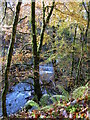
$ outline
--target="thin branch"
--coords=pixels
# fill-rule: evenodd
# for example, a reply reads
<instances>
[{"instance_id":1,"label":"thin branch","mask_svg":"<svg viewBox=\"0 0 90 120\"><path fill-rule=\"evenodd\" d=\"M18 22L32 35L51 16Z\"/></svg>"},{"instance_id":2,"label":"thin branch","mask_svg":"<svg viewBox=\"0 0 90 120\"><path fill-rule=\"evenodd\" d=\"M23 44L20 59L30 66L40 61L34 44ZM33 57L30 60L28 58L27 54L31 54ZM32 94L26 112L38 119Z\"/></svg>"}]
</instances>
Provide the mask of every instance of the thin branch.
<instances>
[{"instance_id":1,"label":"thin branch","mask_svg":"<svg viewBox=\"0 0 90 120\"><path fill-rule=\"evenodd\" d=\"M32 33L28 32L24 32L18 31L18 33L22 34L26 34L30 35Z\"/></svg>"},{"instance_id":2,"label":"thin branch","mask_svg":"<svg viewBox=\"0 0 90 120\"><path fill-rule=\"evenodd\" d=\"M88 17L87 20L88 18L87 23L87 27L85 32L85 36L84 39L86 44L87 42L87 36L90 23L90 2L89 0L88 4L87 17ZM85 5L85 7L86 7L86 6Z\"/></svg>"},{"instance_id":3,"label":"thin branch","mask_svg":"<svg viewBox=\"0 0 90 120\"><path fill-rule=\"evenodd\" d=\"M43 0L43 24L45 24L45 9L46 11L45 5Z\"/></svg>"},{"instance_id":4,"label":"thin branch","mask_svg":"<svg viewBox=\"0 0 90 120\"><path fill-rule=\"evenodd\" d=\"M5 0L5 7L4 16L1 22L2 23L5 18L6 14L7 6L7 2Z\"/></svg>"},{"instance_id":5,"label":"thin branch","mask_svg":"<svg viewBox=\"0 0 90 120\"><path fill-rule=\"evenodd\" d=\"M13 16L14 16L14 12L11 7L7 7L7 4L6 0L5 0L5 4L4 17L2 19L1 23L2 23L6 16L6 10L9 9L13 12ZM8 3L11 4L9 2ZM10 5L10 6L11 6L12 5Z\"/></svg>"},{"instance_id":6,"label":"thin branch","mask_svg":"<svg viewBox=\"0 0 90 120\"><path fill-rule=\"evenodd\" d=\"M86 7L84 2L82 3L87 13L88 13L88 11Z\"/></svg>"},{"instance_id":7,"label":"thin branch","mask_svg":"<svg viewBox=\"0 0 90 120\"><path fill-rule=\"evenodd\" d=\"M30 43L26 43L22 48L19 53L21 53L24 48L29 45L33 45Z\"/></svg>"},{"instance_id":8,"label":"thin branch","mask_svg":"<svg viewBox=\"0 0 90 120\"><path fill-rule=\"evenodd\" d=\"M14 16L14 12L11 7L6 7L9 8L13 13Z\"/></svg>"},{"instance_id":9,"label":"thin branch","mask_svg":"<svg viewBox=\"0 0 90 120\"><path fill-rule=\"evenodd\" d=\"M52 14L54 7L55 2L53 2L50 12L47 17L45 25L46 24L50 23L49 22L49 20Z\"/></svg>"},{"instance_id":10,"label":"thin branch","mask_svg":"<svg viewBox=\"0 0 90 120\"><path fill-rule=\"evenodd\" d=\"M46 21L43 25L40 36L40 43L38 51L38 55L39 55L42 47L43 42L44 32L46 27L49 22L49 20L52 14L54 8L55 2L53 1L51 9L46 19Z\"/></svg>"},{"instance_id":11,"label":"thin branch","mask_svg":"<svg viewBox=\"0 0 90 120\"><path fill-rule=\"evenodd\" d=\"M71 13L67 6L64 4L66 3L63 4L66 9Z\"/></svg>"},{"instance_id":12,"label":"thin branch","mask_svg":"<svg viewBox=\"0 0 90 120\"><path fill-rule=\"evenodd\" d=\"M59 9L55 7L55 11L56 10L62 13L62 14L66 14L67 13L63 12Z\"/></svg>"},{"instance_id":13,"label":"thin branch","mask_svg":"<svg viewBox=\"0 0 90 120\"><path fill-rule=\"evenodd\" d=\"M57 10L57 11L62 13L63 14L69 15L72 16L74 15L74 13L69 11L69 13L66 13L57 8L54 9Z\"/></svg>"},{"instance_id":14,"label":"thin branch","mask_svg":"<svg viewBox=\"0 0 90 120\"><path fill-rule=\"evenodd\" d=\"M26 16L22 18L17 22L19 23L23 20L27 18L27 16Z\"/></svg>"}]
</instances>

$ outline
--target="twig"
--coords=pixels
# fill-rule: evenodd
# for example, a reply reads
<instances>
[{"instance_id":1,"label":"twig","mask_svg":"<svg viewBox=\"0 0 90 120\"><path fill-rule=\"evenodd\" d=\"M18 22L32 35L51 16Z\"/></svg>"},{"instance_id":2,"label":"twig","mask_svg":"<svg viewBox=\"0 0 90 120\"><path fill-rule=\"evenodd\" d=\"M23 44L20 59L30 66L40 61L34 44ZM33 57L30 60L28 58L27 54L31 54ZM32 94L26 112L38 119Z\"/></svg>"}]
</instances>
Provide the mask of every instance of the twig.
<instances>
[{"instance_id":1,"label":"twig","mask_svg":"<svg viewBox=\"0 0 90 120\"><path fill-rule=\"evenodd\" d=\"M19 23L23 20L27 18L27 16L26 16L22 18L17 22Z\"/></svg>"},{"instance_id":2,"label":"twig","mask_svg":"<svg viewBox=\"0 0 90 120\"><path fill-rule=\"evenodd\" d=\"M54 0L53 0L51 9L46 19L46 21L47 22L43 23L43 25L40 36L40 42L38 51L38 55L39 55L42 47L43 42L44 32L46 27L49 22L49 20L52 14L55 4ZM45 15L45 13L43 14ZM45 17L46 16L44 16L44 17Z\"/></svg>"},{"instance_id":3,"label":"twig","mask_svg":"<svg viewBox=\"0 0 90 120\"><path fill-rule=\"evenodd\" d=\"M88 13L88 11L86 7L84 2L82 3L87 13Z\"/></svg>"},{"instance_id":4,"label":"twig","mask_svg":"<svg viewBox=\"0 0 90 120\"><path fill-rule=\"evenodd\" d=\"M67 14L63 12L59 9L57 8L56 8L55 9L63 14Z\"/></svg>"},{"instance_id":5,"label":"twig","mask_svg":"<svg viewBox=\"0 0 90 120\"><path fill-rule=\"evenodd\" d=\"M14 12L11 7L6 7L9 8L13 13L14 16Z\"/></svg>"},{"instance_id":6,"label":"twig","mask_svg":"<svg viewBox=\"0 0 90 120\"><path fill-rule=\"evenodd\" d=\"M63 4L66 9L71 13L67 6L64 4L66 3Z\"/></svg>"},{"instance_id":7,"label":"twig","mask_svg":"<svg viewBox=\"0 0 90 120\"><path fill-rule=\"evenodd\" d=\"M7 3L6 0L5 1L5 7L4 16L1 22L2 23L5 18L6 14L7 7Z\"/></svg>"},{"instance_id":8,"label":"twig","mask_svg":"<svg viewBox=\"0 0 90 120\"><path fill-rule=\"evenodd\" d=\"M33 45L30 43L26 43L22 48L19 53L21 53L24 48L28 45Z\"/></svg>"}]
</instances>

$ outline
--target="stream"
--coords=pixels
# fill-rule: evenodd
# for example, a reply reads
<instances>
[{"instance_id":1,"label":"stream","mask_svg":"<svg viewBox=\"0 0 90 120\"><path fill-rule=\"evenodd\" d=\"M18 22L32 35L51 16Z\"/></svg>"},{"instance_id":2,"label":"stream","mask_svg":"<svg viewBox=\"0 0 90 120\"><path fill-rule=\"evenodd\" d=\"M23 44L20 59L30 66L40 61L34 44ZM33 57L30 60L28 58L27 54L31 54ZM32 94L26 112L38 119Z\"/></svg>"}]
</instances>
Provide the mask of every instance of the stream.
<instances>
[{"instance_id":1,"label":"stream","mask_svg":"<svg viewBox=\"0 0 90 120\"><path fill-rule=\"evenodd\" d=\"M6 98L7 114L9 115L17 112L22 109L25 105L29 97L29 99L31 99L35 96L33 96L34 90L30 90L34 88L31 88L30 84L28 84L27 82L31 82L29 83L33 84L33 81L30 77L28 80L27 79L25 84L25 82L23 82L19 83L11 88L11 91L7 94ZM40 69L39 73L40 71L40 81L42 84L42 81L45 81L50 82L52 79L54 71L53 69L53 65L51 64L47 64L43 65L40 65L39 67ZM1 105L0 106L0 116L2 116L2 112ZM48 92L44 89L42 91L43 94Z\"/></svg>"}]
</instances>

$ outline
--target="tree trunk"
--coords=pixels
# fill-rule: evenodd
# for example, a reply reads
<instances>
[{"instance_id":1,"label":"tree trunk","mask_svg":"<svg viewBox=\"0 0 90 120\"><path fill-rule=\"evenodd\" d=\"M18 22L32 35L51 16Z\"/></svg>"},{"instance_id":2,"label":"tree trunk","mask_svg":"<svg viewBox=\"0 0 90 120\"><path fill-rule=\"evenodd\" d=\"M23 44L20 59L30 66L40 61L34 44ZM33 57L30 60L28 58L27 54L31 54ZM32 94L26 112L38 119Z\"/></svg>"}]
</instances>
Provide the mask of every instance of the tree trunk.
<instances>
[{"instance_id":1,"label":"tree trunk","mask_svg":"<svg viewBox=\"0 0 90 120\"><path fill-rule=\"evenodd\" d=\"M21 2L18 2L16 9L16 13L15 17L12 31L12 35L10 43L10 45L8 53L7 63L5 71L5 79L4 77L5 81L5 84L4 89L2 95L2 113L4 117L7 117L6 102L6 97L8 90L8 75L10 67L12 57L13 53L14 43L15 42L16 30L18 22L19 14L20 10Z\"/></svg>"},{"instance_id":2,"label":"tree trunk","mask_svg":"<svg viewBox=\"0 0 90 120\"><path fill-rule=\"evenodd\" d=\"M59 75L57 70L56 59L54 59L52 60L54 71L54 77L55 85L58 80ZM54 25L53 28L53 42L52 40L54 48L53 49L53 53L55 56L56 52L55 39L56 34L55 29Z\"/></svg>"},{"instance_id":3,"label":"tree trunk","mask_svg":"<svg viewBox=\"0 0 90 120\"><path fill-rule=\"evenodd\" d=\"M42 94L39 81L39 65L40 55L42 47L44 35L45 29L47 25L49 22L49 20L52 14L54 7L55 2L53 0L52 5L52 6L50 11L46 19L46 23L45 20L45 8L43 5L44 10L43 8L43 24L40 36L40 42L38 50L37 49L37 40L36 37L37 39L36 34L35 17L35 0L34 1L32 0L31 3L31 16L32 30L32 39L33 47L32 45L33 49L34 63L34 89L36 96L37 94L38 101L39 101L42 95ZM44 1L43 4L44 6Z\"/></svg>"},{"instance_id":4,"label":"tree trunk","mask_svg":"<svg viewBox=\"0 0 90 120\"><path fill-rule=\"evenodd\" d=\"M42 94L39 81L39 56L37 52L37 45L36 34L35 21L35 2L32 0L31 7L31 15L32 29L32 39L33 47L32 45L33 49L34 63L34 89L36 96L37 94L38 101L39 101L42 95Z\"/></svg>"},{"instance_id":5,"label":"tree trunk","mask_svg":"<svg viewBox=\"0 0 90 120\"><path fill-rule=\"evenodd\" d=\"M81 83L80 84L81 81L80 80L82 75L81 74L82 68L83 56L84 52L83 54L84 50L83 52L84 42L84 36L82 30L81 33L81 39L80 37L81 41L81 56L79 60L77 71L76 78L76 85L80 85Z\"/></svg>"},{"instance_id":6,"label":"tree trunk","mask_svg":"<svg viewBox=\"0 0 90 120\"><path fill-rule=\"evenodd\" d=\"M75 31L73 43L73 47L72 58L72 66L71 73L71 77L73 77L74 66L75 56L75 44L76 40L77 28L77 24L75 27Z\"/></svg>"},{"instance_id":7,"label":"tree trunk","mask_svg":"<svg viewBox=\"0 0 90 120\"><path fill-rule=\"evenodd\" d=\"M87 43L87 35L90 23L90 0L88 3L88 7L87 9L84 2L83 1L83 5L86 11L87 15L87 28L86 29L84 39L86 45Z\"/></svg>"},{"instance_id":8,"label":"tree trunk","mask_svg":"<svg viewBox=\"0 0 90 120\"><path fill-rule=\"evenodd\" d=\"M39 101L42 96L42 94L39 81L39 56L38 56L34 58L34 86L35 94L37 95L38 101Z\"/></svg>"}]
</instances>

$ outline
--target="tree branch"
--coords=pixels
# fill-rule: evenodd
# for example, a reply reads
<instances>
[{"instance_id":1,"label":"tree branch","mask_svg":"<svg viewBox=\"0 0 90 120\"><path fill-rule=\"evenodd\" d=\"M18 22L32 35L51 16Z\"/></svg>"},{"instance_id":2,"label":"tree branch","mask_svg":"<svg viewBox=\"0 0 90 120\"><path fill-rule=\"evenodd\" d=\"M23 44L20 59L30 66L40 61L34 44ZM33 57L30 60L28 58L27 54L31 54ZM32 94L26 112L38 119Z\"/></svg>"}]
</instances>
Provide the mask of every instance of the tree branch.
<instances>
[{"instance_id":1,"label":"tree branch","mask_svg":"<svg viewBox=\"0 0 90 120\"><path fill-rule=\"evenodd\" d=\"M53 2L50 12L47 17L45 25L46 23L46 26L49 22L49 20L52 14L54 7L55 2Z\"/></svg>"},{"instance_id":2,"label":"tree branch","mask_svg":"<svg viewBox=\"0 0 90 120\"><path fill-rule=\"evenodd\" d=\"M65 3L63 3L64 7L71 13L67 6L66 7Z\"/></svg>"},{"instance_id":3,"label":"tree branch","mask_svg":"<svg viewBox=\"0 0 90 120\"><path fill-rule=\"evenodd\" d=\"M14 12L11 7L6 7L9 8L13 13L14 16Z\"/></svg>"},{"instance_id":4,"label":"tree branch","mask_svg":"<svg viewBox=\"0 0 90 120\"><path fill-rule=\"evenodd\" d=\"M45 5L43 0L43 24L45 24L45 9L46 11Z\"/></svg>"},{"instance_id":5,"label":"tree branch","mask_svg":"<svg viewBox=\"0 0 90 120\"><path fill-rule=\"evenodd\" d=\"M85 37L84 38L85 43L87 43L87 33L88 33L89 25L90 25L90 1L88 2L88 10L86 11L87 12L87 17L89 17L87 18L88 20L87 20L87 27L85 32ZM87 7L85 6L85 7ZM86 9L86 8L85 9Z\"/></svg>"},{"instance_id":6,"label":"tree branch","mask_svg":"<svg viewBox=\"0 0 90 120\"><path fill-rule=\"evenodd\" d=\"M26 43L22 48L19 53L21 53L24 48L29 45L33 45L30 43Z\"/></svg>"},{"instance_id":7,"label":"tree branch","mask_svg":"<svg viewBox=\"0 0 90 120\"><path fill-rule=\"evenodd\" d=\"M55 11L56 10L62 13L63 14L67 14L63 12L59 9L55 7Z\"/></svg>"},{"instance_id":8,"label":"tree branch","mask_svg":"<svg viewBox=\"0 0 90 120\"><path fill-rule=\"evenodd\" d=\"M27 16L26 16L22 18L17 22L19 23L23 20L27 18Z\"/></svg>"},{"instance_id":9,"label":"tree branch","mask_svg":"<svg viewBox=\"0 0 90 120\"><path fill-rule=\"evenodd\" d=\"M46 22L44 24L43 22L43 24L40 36L40 42L38 52L38 56L40 54L43 42L43 40L45 29L47 25L49 22L49 20L52 14L54 8L55 2L53 1L50 12L49 13L46 19ZM42 14L45 15L45 13ZM42 17L45 18L45 16ZM45 12L44 10L43 12ZM44 19L43 21L44 23Z\"/></svg>"},{"instance_id":10,"label":"tree branch","mask_svg":"<svg viewBox=\"0 0 90 120\"><path fill-rule=\"evenodd\" d=\"M86 7L84 2L82 3L87 13L88 13L88 11Z\"/></svg>"},{"instance_id":11,"label":"tree branch","mask_svg":"<svg viewBox=\"0 0 90 120\"><path fill-rule=\"evenodd\" d=\"M7 7L7 3L6 0L5 1L5 5L4 16L1 22L2 23L5 18L6 14Z\"/></svg>"}]
</instances>

